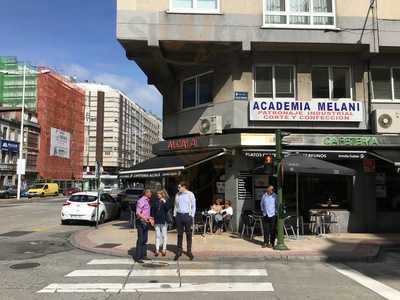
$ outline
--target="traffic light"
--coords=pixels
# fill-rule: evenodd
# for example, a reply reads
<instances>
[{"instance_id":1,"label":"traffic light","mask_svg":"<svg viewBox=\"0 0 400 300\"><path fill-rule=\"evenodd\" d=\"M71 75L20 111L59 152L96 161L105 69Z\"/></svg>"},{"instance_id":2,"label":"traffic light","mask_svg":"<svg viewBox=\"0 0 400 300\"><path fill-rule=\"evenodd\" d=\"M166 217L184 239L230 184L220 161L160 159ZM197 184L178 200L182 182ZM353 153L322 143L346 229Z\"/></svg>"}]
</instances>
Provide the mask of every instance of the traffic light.
<instances>
[{"instance_id":1,"label":"traffic light","mask_svg":"<svg viewBox=\"0 0 400 300\"><path fill-rule=\"evenodd\" d=\"M268 175L274 175L274 159L272 155L265 155L264 158L264 173Z\"/></svg>"}]
</instances>

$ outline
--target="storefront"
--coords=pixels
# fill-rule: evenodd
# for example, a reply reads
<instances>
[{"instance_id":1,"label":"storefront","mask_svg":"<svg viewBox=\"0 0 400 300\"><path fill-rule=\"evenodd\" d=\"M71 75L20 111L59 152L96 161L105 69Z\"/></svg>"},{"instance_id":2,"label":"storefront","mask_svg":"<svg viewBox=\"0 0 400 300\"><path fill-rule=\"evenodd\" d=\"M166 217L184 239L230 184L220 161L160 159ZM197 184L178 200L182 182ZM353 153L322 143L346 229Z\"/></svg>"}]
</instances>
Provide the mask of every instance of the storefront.
<instances>
[{"instance_id":1,"label":"storefront","mask_svg":"<svg viewBox=\"0 0 400 300\"><path fill-rule=\"evenodd\" d=\"M298 154L331 162L355 170L357 176L351 177L328 175L307 175L299 177L299 210L304 219L307 221L309 210L323 208L330 202L330 209L335 210L341 217L339 230L343 232L385 232L398 230L400 226L400 203L398 191L400 156L395 150L400 148L400 137L395 136L316 134L291 134L284 139L284 155ZM137 166L132 170L119 173L121 179L127 181L141 180L145 182L155 181L159 182L159 187L164 186L173 195L178 180L186 180L197 196L200 209L204 209L217 197L232 200L235 216L235 225L239 226L241 213L245 210L259 210L260 199L267 185L277 183L274 177L255 173L254 170L261 165L264 155L274 154L275 140L274 134L229 134L217 136L205 136L162 142L153 147L157 157ZM295 175L286 175L284 181L284 194L289 213L295 212L296 180Z\"/></svg>"}]
</instances>

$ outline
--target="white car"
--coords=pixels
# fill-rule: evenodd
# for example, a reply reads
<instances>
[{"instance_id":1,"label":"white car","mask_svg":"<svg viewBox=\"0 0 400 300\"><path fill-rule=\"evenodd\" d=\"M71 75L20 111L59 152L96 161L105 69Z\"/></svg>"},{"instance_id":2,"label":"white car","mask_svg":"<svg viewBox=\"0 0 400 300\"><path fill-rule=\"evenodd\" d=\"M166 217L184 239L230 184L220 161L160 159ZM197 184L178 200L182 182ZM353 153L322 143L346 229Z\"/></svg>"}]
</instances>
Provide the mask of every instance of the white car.
<instances>
[{"instance_id":1,"label":"white car","mask_svg":"<svg viewBox=\"0 0 400 300\"><path fill-rule=\"evenodd\" d=\"M81 193L76 193L70 196L68 200L64 202L61 212L61 222L63 225L67 224L71 221L76 220L83 221L96 222L96 211L98 205L98 222L99 224L103 223L107 220L117 219L120 214L120 206L116 200L110 195L106 193L101 193L100 197L100 201L96 201L98 196L97 192L79 192Z\"/></svg>"}]
</instances>

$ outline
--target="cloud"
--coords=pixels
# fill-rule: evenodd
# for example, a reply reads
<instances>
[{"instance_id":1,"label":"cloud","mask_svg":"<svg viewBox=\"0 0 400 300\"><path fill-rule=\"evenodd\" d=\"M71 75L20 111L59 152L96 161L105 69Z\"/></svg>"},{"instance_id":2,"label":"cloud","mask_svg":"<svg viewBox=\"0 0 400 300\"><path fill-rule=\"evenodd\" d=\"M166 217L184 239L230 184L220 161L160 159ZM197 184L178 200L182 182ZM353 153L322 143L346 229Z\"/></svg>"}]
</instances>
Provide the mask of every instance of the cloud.
<instances>
[{"instance_id":1,"label":"cloud","mask_svg":"<svg viewBox=\"0 0 400 300\"><path fill-rule=\"evenodd\" d=\"M133 77L124 76L112 73L93 73L83 66L75 64L62 65L63 72L64 74L77 77L79 81L89 80L94 82L108 85L123 92L132 100L147 110L152 112L158 116L162 116L162 96L153 85L148 85L145 83L140 82Z\"/></svg>"},{"instance_id":2,"label":"cloud","mask_svg":"<svg viewBox=\"0 0 400 300\"><path fill-rule=\"evenodd\" d=\"M71 76L76 77L80 80L85 80L89 78L90 76L90 71L84 67L77 64L64 64L63 66L62 64L62 69L65 74Z\"/></svg>"}]
</instances>

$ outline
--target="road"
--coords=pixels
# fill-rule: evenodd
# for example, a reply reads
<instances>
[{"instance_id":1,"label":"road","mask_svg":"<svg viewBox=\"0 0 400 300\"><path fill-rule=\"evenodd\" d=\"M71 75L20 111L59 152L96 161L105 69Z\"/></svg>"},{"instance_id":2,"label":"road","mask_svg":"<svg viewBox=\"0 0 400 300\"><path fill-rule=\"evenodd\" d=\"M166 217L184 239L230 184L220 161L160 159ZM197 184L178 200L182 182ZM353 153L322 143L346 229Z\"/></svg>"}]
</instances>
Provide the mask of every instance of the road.
<instances>
[{"instance_id":1,"label":"road","mask_svg":"<svg viewBox=\"0 0 400 300\"><path fill-rule=\"evenodd\" d=\"M119 258L90 253L75 249L68 243L68 237L72 232L86 228L86 225L60 226L59 214L63 199L48 198L30 203L0 202L0 299L22 300L27 299L162 299L170 300L203 299L290 299L364 299L400 299L400 255L398 249L388 249L376 263L367 263L332 264L308 261L300 262L284 262L249 259L219 261L184 261L177 265L174 261L159 265L154 262L145 266L136 264L130 258Z\"/></svg>"}]
</instances>

